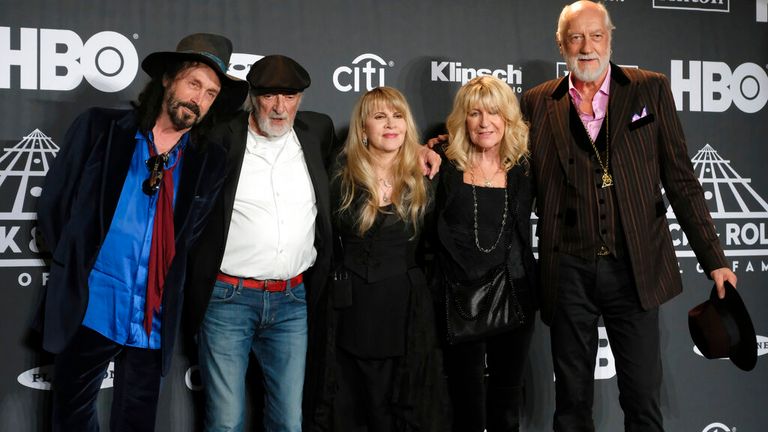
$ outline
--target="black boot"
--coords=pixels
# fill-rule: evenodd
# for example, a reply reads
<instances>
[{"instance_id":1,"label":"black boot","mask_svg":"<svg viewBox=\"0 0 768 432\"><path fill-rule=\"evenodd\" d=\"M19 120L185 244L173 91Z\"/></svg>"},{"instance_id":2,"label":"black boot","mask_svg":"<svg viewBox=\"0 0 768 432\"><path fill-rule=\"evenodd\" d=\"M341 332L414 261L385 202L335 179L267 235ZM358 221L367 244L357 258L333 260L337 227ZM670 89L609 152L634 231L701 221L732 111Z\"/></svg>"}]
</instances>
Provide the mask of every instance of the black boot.
<instances>
[{"instance_id":1,"label":"black boot","mask_svg":"<svg viewBox=\"0 0 768 432\"><path fill-rule=\"evenodd\" d=\"M483 432L485 423L485 387L482 376L478 379L449 379L448 381L453 415L453 432Z\"/></svg>"},{"instance_id":2,"label":"black boot","mask_svg":"<svg viewBox=\"0 0 768 432\"><path fill-rule=\"evenodd\" d=\"M498 387L491 384L488 389L487 404L487 428L488 432L518 432L520 423L520 408L521 392L522 388L518 386L510 387Z\"/></svg>"}]
</instances>

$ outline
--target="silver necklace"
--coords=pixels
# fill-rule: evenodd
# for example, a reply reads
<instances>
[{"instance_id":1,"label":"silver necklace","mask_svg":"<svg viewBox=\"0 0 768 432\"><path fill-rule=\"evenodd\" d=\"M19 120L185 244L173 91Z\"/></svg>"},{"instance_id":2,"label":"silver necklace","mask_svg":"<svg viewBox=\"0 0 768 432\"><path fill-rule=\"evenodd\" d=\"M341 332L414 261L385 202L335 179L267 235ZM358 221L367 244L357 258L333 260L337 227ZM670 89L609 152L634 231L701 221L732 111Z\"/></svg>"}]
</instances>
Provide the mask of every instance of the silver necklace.
<instances>
[{"instance_id":1,"label":"silver necklace","mask_svg":"<svg viewBox=\"0 0 768 432\"><path fill-rule=\"evenodd\" d=\"M478 231L478 206L477 202L475 181L474 176L470 170L470 173L473 199L474 221L474 234L475 244L478 249L479 250L484 253L491 253L498 245L503 234L507 217L508 207L508 197L506 183L504 187L504 205L501 225L498 236L493 245L489 248L484 248L480 245Z\"/></svg>"}]
</instances>

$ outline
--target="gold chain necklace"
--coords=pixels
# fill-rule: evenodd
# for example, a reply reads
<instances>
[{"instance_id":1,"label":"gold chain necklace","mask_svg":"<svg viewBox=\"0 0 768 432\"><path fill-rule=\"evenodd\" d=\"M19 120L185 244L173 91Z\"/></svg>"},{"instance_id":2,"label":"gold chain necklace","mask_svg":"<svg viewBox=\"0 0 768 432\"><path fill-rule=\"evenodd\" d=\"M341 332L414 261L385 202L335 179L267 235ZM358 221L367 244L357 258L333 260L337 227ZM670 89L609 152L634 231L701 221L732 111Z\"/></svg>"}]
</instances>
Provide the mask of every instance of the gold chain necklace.
<instances>
[{"instance_id":1,"label":"gold chain necklace","mask_svg":"<svg viewBox=\"0 0 768 432\"><path fill-rule=\"evenodd\" d=\"M390 203L390 197L393 185L393 182L384 178L379 178L380 186L381 191L383 188L382 195L382 199L384 203Z\"/></svg>"},{"instance_id":2,"label":"gold chain necklace","mask_svg":"<svg viewBox=\"0 0 768 432\"><path fill-rule=\"evenodd\" d=\"M602 188L606 188L613 185L613 180L611 174L609 173L610 153L610 146L609 148L610 141L608 117L608 111L606 110L605 116L603 122L606 132L605 136L606 142L606 149L605 154L606 158L605 165L603 162L599 152L585 124L582 121L581 123L591 144L596 156L598 162L603 172L602 177Z\"/></svg>"}]
</instances>

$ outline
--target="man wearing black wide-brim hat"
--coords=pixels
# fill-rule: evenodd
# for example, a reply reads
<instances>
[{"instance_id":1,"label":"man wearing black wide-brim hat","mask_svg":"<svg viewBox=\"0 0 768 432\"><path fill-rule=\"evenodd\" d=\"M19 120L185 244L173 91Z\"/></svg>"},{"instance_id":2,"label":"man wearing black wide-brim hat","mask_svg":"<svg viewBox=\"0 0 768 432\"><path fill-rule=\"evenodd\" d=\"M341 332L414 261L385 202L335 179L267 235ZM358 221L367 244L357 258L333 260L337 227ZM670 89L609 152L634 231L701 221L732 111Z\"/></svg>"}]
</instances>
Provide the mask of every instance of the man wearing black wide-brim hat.
<instances>
[{"instance_id":1,"label":"man wearing black wide-brim hat","mask_svg":"<svg viewBox=\"0 0 768 432\"><path fill-rule=\"evenodd\" d=\"M223 181L225 154L223 148L209 141L203 131L215 115L235 110L244 100L248 85L225 74L233 46L227 38L212 34L194 34L181 39L175 51L152 53L141 64L151 78L132 110L92 108L79 116L69 129L38 201L38 223L52 255L50 276L34 327L42 331L44 349L56 354L53 390L53 431L98 431L95 400L110 361L114 361L114 387L110 427L112 431L154 431L161 376L167 374L181 314L181 296L189 246L198 235Z\"/></svg>"},{"instance_id":2,"label":"man wearing black wide-brim hat","mask_svg":"<svg viewBox=\"0 0 768 432\"><path fill-rule=\"evenodd\" d=\"M301 431L302 401L308 334L315 325L310 323L327 276L332 248L328 180L325 164L336 144L333 123L326 114L298 110L304 91L311 84L309 73L293 59L280 55L269 55L254 63L246 77L250 87L248 109L222 127L224 145L228 148L229 174L206 229L190 258L190 273L185 293L185 325L198 336L200 366L206 402L205 430L242 431L245 411L245 379L250 353L254 353L264 375L265 397L264 430L287 432Z\"/></svg>"}]
</instances>

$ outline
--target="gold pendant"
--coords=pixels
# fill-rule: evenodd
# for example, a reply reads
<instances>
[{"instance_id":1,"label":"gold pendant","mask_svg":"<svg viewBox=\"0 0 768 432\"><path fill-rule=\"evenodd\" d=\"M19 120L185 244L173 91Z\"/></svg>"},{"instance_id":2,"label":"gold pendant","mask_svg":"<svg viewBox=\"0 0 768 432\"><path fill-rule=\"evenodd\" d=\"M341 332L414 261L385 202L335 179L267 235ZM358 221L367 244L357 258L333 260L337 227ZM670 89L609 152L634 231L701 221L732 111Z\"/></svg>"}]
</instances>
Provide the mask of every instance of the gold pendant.
<instances>
[{"instance_id":1,"label":"gold pendant","mask_svg":"<svg viewBox=\"0 0 768 432\"><path fill-rule=\"evenodd\" d=\"M613 181L612 177L608 172L604 172L602 176L602 188L604 188L609 187L613 185Z\"/></svg>"}]
</instances>

